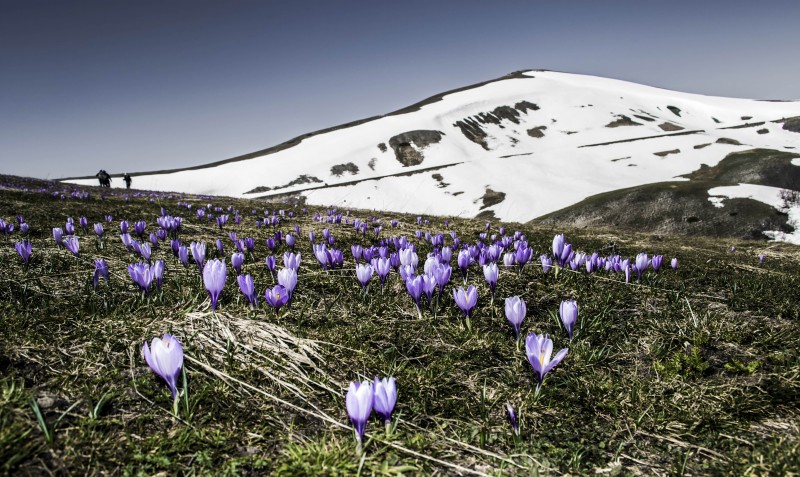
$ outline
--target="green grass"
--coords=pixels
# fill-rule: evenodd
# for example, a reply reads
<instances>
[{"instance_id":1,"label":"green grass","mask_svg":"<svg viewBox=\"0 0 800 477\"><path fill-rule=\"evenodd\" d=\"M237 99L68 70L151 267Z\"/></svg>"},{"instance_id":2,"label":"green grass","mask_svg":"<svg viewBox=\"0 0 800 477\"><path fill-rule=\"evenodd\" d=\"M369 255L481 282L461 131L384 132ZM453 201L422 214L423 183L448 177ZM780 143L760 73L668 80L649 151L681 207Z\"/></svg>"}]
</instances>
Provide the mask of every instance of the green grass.
<instances>
[{"instance_id":1,"label":"green grass","mask_svg":"<svg viewBox=\"0 0 800 477\"><path fill-rule=\"evenodd\" d=\"M25 268L13 248L18 233L0 239L0 470L7 475L69 474L74 475L372 475L548 475L605 473L615 475L795 475L800 467L798 394L800 390L800 251L795 247L734 240L655 238L647 234L563 230L577 250L630 256L643 251L681 259L679 272L647 273L640 284L625 284L620 274L542 274L539 266L527 267L522 275L502 269L493 306L479 268L471 268L469 282L480 289L478 306L469 325L447 292L436 318L426 309L421 320L394 271L383 293L375 278L365 299L356 281L349 245L372 240L355 234L352 226L326 225L311 221L315 209L284 222L278 229L302 228L298 248L304 254L294 305L277 316L263 305L252 312L236 286L232 268L217 313L213 313L195 266L184 269L164 244L153 256L166 260L164 290L142 300L124 269L135 260L118 241L118 220L146 220L152 232L161 207L184 218L183 243L202 238L214 258L213 239L222 238L230 254L229 230L257 239L256 254L245 261L245 273L253 274L259 293L274 282L263 264L269 228L256 229L254 216L290 205L235 200L182 198L194 204L234 205L243 215L242 225L230 224L222 231L175 204L179 200L142 197L60 201L45 193L0 190L0 217L26 216L35 250L31 265ZM376 419L370 421L364 456L357 457L343 398L350 380L395 375L399 392L394 431L388 437ZM569 346L569 355L546 379L539 397L534 396L536 378L503 313L503 299L518 294L529 304L523 332L549 332L557 349ZM184 346L190 393L178 419L172 416L170 391L143 363L141 344L168 331L175 334ZM323 272L312 255L306 233L330 227L346 259L344 271ZM89 235L80 230L81 258L55 248L49 233L69 216L89 218ZM561 299L577 299L581 312L572 344L556 316ZM486 222L452 219L450 229L431 216L430 232L456 230L462 239L475 240ZM553 228L521 227L537 255L550 249ZM376 214L384 218L384 238L394 234L388 219L401 220L400 233L413 238L416 218L395 214ZM114 215L105 248L98 249L90 227L106 213ZM112 282L92 289L93 257L108 260ZM521 439L515 440L505 416L505 402L514 404L521 422ZM457 269L447 291L462 284ZM375 212L352 211L353 216L364 219ZM765 252L767 263L758 266L757 255ZM431 249L421 244L420 258Z\"/></svg>"}]
</instances>

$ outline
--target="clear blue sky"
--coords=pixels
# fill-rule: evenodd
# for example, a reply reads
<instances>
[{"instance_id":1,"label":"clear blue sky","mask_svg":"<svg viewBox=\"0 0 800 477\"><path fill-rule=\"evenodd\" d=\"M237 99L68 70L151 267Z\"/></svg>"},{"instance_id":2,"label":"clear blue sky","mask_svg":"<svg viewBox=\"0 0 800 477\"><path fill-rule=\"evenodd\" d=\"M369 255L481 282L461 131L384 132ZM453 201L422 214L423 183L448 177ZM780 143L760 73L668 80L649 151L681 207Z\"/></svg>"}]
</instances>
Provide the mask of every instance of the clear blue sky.
<instances>
[{"instance_id":1,"label":"clear blue sky","mask_svg":"<svg viewBox=\"0 0 800 477\"><path fill-rule=\"evenodd\" d=\"M497 77L518 69L550 69L618 78L688 92L750 98L800 99L800 1L519 1L259 1L73 1L0 0L0 173L53 178L94 173L102 167L111 172L130 172L196 165L262 149L310 131L398 109L441 91Z\"/></svg>"}]
</instances>

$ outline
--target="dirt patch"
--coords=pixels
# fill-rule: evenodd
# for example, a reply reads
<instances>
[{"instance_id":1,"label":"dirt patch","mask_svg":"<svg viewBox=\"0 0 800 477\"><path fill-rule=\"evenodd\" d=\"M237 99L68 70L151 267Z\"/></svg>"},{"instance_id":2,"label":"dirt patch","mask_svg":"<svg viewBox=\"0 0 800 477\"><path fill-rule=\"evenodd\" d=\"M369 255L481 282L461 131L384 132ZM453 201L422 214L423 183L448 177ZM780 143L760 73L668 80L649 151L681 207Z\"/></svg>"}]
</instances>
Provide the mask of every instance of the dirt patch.
<instances>
[{"instance_id":1,"label":"dirt patch","mask_svg":"<svg viewBox=\"0 0 800 477\"><path fill-rule=\"evenodd\" d=\"M335 165L331 167L331 174L337 177L341 177L345 172L349 172L352 176L358 174L359 170L358 166L351 162L347 163L348 164L343 164Z\"/></svg>"},{"instance_id":2,"label":"dirt patch","mask_svg":"<svg viewBox=\"0 0 800 477\"><path fill-rule=\"evenodd\" d=\"M740 142L734 139L728 138L720 138L715 142L719 144L736 145L742 145Z\"/></svg>"},{"instance_id":3,"label":"dirt patch","mask_svg":"<svg viewBox=\"0 0 800 477\"><path fill-rule=\"evenodd\" d=\"M259 186L245 193L246 194L252 194L257 193L268 192L274 190L278 190L298 185L314 183L323 183L323 181L318 178L314 176L304 175L300 175L298 178L293 180L288 183L281 186L271 187L263 186Z\"/></svg>"},{"instance_id":4,"label":"dirt patch","mask_svg":"<svg viewBox=\"0 0 800 477\"><path fill-rule=\"evenodd\" d=\"M402 163L404 167L419 165L423 162L424 156L421 150L430 145L440 142L443 135L440 131L428 130L416 130L403 133L393 137L389 141L389 145L393 150L398 161Z\"/></svg>"},{"instance_id":5,"label":"dirt patch","mask_svg":"<svg viewBox=\"0 0 800 477\"><path fill-rule=\"evenodd\" d=\"M639 126L643 124L639 123L632 120L627 116L623 115L617 115L617 119L607 124L605 127L609 128L613 128L625 126Z\"/></svg>"},{"instance_id":6,"label":"dirt patch","mask_svg":"<svg viewBox=\"0 0 800 477\"><path fill-rule=\"evenodd\" d=\"M527 130L527 134L531 137L536 138L541 138L545 135L543 131L547 129L547 126L539 126Z\"/></svg>"},{"instance_id":7,"label":"dirt patch","mask_svg":"<svg viewBox=\"0 0 800 477\"><path fill-rule=\"evenodd\" d=\"M654 155L661 157L666 157L667 155L680 153L680 149L675 149L673 150L663 151L654 153Z\"/></svg>"},{"instance_id":8,"label":"dirt patch","mask_svg":"<svg viewBox=\"0 0 800 477\"><path fill-rule=\"evenodd\" d=\"M681 116L681 111L678 107L672 106L667 106L667 109L671 111L674 114L679 117Z\"/></svg>"},{"instance_id":9,"label":"dirt patch","mask_svg":"<svg viewBox=\"0 0 800 477\"><path fill-rule=\"evenodd\" d=\"M677 131L683 130L684 128L673 123L669 122L665 122L659 125L660 130L661 129L668 132Z\"/></svg>"}]
</instances>

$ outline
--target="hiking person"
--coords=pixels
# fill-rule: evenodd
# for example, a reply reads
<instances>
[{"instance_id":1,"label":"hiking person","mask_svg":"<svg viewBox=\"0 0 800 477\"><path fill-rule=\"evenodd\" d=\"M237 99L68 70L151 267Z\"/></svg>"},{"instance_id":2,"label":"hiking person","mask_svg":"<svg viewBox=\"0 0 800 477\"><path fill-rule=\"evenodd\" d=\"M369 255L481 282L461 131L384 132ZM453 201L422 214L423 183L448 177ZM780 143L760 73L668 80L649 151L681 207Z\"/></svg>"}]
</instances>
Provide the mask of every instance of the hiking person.
<instances>
[{"instance_id":1,"label":"hiking person","mask_svg":"<svg viewBox=\"0 0 800 477\"><path fill-rule=\"evenodd\" d=\"M124 182L125 182L127 190L128 189L130 189L132 181L131 175L126 172L123 177Z\"/></svg>"}]
</instances>

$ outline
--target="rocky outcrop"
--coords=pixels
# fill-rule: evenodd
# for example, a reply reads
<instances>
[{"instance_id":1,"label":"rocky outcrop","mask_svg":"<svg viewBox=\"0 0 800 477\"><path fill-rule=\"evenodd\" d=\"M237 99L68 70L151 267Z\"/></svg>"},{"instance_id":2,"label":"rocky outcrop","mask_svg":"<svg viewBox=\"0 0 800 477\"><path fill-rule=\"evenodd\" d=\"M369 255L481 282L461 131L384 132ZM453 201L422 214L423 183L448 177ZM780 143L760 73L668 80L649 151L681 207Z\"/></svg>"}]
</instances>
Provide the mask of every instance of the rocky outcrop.
<instances>
[{"instance_id":1,"label":"rocky outcrop","mask_svg":"<svg viewBox=\"0 0 800 477\"><path fill-rule=\"evenodd\" d=\"M443 135L443 132L432 130L417 130L406 132L392 137L389 141L389 146L394 151L396 159L405 167L413 166L421 164L425 158L422 149L428 146L440 142Z\"/></svg>"}]
</instances>

